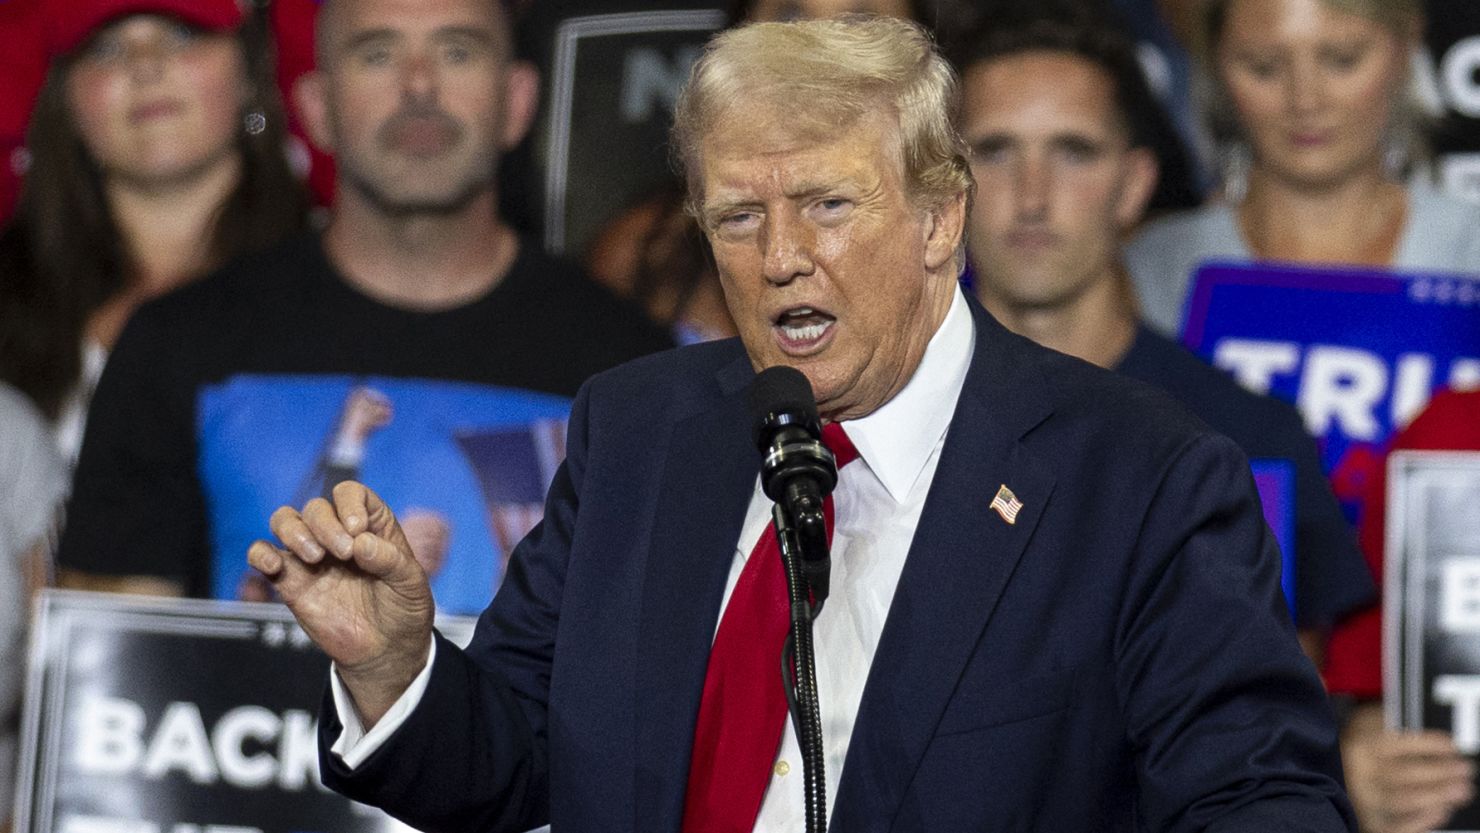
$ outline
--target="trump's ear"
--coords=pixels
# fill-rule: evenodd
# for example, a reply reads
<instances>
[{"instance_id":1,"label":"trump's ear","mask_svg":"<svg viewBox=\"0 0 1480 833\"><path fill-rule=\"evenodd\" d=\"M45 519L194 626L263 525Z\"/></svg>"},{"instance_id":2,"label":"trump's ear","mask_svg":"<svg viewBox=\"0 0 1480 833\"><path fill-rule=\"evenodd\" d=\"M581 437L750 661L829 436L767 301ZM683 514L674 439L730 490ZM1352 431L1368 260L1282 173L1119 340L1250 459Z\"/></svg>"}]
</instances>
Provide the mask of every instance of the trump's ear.
<instances>
[{"instance_id":1,"label":"trump's ear","mask_svg":"<svg viewBox=\"0 0 1480 833\"><path fill-rule=\"evenodd\" d=\"M928 213L925 228L925 265L928 270L935 271L954 261L962 238L966 211L966 193L962 192L953 196Z\"/></svg>"}]
</instances>

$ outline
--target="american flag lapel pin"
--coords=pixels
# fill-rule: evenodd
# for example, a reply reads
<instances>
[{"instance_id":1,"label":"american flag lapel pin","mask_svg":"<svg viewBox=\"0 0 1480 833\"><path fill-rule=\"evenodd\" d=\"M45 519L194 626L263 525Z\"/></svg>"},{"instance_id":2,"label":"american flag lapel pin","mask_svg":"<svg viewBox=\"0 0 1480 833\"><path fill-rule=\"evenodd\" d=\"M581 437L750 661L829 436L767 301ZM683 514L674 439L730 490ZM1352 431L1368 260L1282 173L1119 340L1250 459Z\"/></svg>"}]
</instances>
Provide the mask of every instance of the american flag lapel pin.
<instances>
[{"instance_id":1,"label":"american flag lapel pin","mask_svg":"<svg viewBox=\"0 0 1480 833\"><path fill-rule=\"evenodd\" d=\"M1015 524L1018 514L1024 505L1005 484L1000 486L998 491L990 503L990 507L994 510L1010 525Z\"/></svg>"}]
</instances>

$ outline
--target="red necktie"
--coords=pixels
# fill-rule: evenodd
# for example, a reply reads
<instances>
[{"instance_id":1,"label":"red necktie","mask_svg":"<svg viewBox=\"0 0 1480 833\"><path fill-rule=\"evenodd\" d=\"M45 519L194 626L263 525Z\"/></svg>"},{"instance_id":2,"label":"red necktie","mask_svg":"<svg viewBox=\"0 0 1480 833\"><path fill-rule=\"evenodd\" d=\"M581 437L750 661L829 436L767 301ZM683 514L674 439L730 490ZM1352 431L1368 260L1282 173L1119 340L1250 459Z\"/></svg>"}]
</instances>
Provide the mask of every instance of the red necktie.
<instances>
[{"instance_id":1,"label":"red necktie","mask_svg":"<svg viewBox=\"0 0 1480 833\"><path fill-rule=\"evenodd\" d=\"M780 744L788 707L780 674L781 651L790 626L789 603L780 551L773 524L767 526L748 559L727 604L711 650L696 729L685 802L682 833L752 833ZM838 423L825 425L821 441L834 453L839 470L859 454ZM830 543L833 524L833 504L830 496L824 501L824 514Z\"/></svg>"}]
</instances>

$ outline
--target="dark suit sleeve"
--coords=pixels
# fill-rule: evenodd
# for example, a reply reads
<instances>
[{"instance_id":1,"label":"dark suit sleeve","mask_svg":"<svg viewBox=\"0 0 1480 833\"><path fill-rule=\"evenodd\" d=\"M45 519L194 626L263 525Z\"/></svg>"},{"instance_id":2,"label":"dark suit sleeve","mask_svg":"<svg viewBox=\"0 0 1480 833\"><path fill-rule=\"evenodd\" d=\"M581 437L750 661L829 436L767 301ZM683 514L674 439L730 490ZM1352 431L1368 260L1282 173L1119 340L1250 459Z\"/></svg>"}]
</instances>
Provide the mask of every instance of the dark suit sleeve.
<instances>
[{"instance_id":1,"label":"dark suit sleeve","mask_svg":"<svg viewBox=\"0 0 1480 833\"><path fill-rule=\"evenodd\" d=\"M438 635L437 655L425 695L403 725L363 764L352 772L328 749L340 733L331 697L327 695L321 712L319 743L324 784L351 798L383 809L426 833L469 830L517 833L549 823L549 774L546 739L549 680L567 562L585 466L589 382L577 395L571 415L566 458L552 482L542 521L515 549L495 600L481 617L470 647L464 652Z\"/></svg>"},{"instance_id":2,"label":"dark suit sleeve","mask_svg":"<svg viewBox=\"0 0 1480 833\"><path fill-rule=\"evenodd\" d=\"M1116 630L1117 684L1138 762L1142 815L1151 831L1355 831L1355 822L1342 788L1335 725L1314 669L1300 652L1279 589L1279 553L1262 517L1247 463L1232 442L1218 435L1200 435L1183 447L1156 488L1137 542L1136 564Z\"/></svg>"}]
</instances>

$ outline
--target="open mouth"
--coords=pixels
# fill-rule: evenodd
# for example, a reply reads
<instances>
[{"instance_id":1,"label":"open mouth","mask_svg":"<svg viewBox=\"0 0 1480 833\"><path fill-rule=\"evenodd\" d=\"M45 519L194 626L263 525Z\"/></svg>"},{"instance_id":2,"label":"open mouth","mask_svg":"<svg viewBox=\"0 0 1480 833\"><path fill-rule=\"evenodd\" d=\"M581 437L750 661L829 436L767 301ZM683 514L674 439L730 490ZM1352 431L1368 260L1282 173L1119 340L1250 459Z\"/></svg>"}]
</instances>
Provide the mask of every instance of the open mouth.
<instances>
[{"instance_id":1,"label":"open mouth","mask_svg":"<svg viewBox=\"0 0 1480 833\"><path fill-rule=\"evenodd\" d=\"M774 327L783 346L789 352L802 352L817 348L828 338L837 319L830 314L809 306L799 306L784 311L775 318Z\"/></svg>"}]
</instances>

